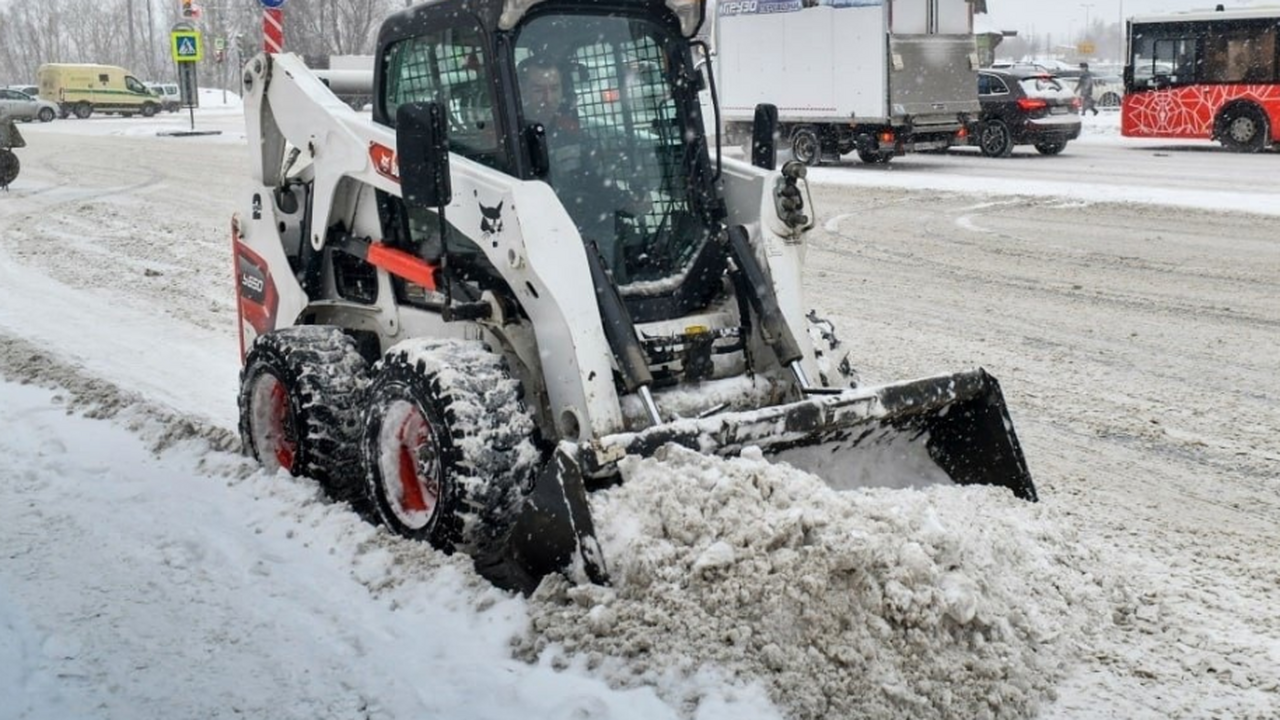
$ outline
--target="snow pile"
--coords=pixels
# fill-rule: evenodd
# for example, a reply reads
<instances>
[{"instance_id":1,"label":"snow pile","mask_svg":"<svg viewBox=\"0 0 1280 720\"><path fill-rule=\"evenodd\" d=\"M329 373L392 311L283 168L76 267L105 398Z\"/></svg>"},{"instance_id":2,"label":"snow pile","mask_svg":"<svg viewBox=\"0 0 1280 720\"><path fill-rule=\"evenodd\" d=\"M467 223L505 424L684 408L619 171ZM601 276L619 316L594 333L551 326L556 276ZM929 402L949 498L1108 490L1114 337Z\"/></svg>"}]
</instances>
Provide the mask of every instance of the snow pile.
<instances>
[{"instance_id":1,"label":"snow pile","mask_svg":"<svg viewBox=\"0 0 1280 720\"><path fill-rule=\"evenodd\" d=\"M608 667L608 657L627 659L610 673L620 685L661 685L673 671L694 674L712 664L744 681L763 681L774 700L796 718L1007 718L1032 716L1068 671L1084 639L1121 615L1132 594L1113 580L1089 573L1104 563L1048 507L1019 502L1002 489L957 487L837 493L813 476L753 456L727 461L673 448L662 458L626 460L623 484L594 499L597 524L613 574L614 587L572 587L556 579L546 581L530 603L532 629L519 651L527 657L585 655L591 663ZM680 698L688 709L697 699Z\"/></svg>"}]
</instances>

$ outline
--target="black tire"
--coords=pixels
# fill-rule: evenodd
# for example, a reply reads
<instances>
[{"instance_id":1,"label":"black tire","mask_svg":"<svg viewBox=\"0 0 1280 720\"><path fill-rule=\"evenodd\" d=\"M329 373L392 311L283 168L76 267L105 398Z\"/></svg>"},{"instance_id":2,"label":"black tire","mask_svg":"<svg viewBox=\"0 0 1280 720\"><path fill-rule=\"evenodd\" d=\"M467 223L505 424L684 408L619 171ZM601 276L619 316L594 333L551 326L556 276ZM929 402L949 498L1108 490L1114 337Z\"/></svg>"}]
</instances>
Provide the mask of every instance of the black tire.
<instances>
[{"instance_id":1,"label":"black tire","mask_svg":"<svg viewBox=\"0 0 1280 720\"><path fill-rule=\"evenodd\" d=\"M159 109L157 105L150 103L145 103L141 109L141 114L145 117L149 118L157 114Z\"/></svg>"},{"instance_id":2,"label":"black tire","mask_svg":"<svg viewBox=\"0 0 1280 720\"><path fill-rule=\"evenodd\" d=\"M793 159L801 162L807 166L815 166L821 163L821 146L819 137L816 129L810 126L801 126L794 129L790 139Z\"/></svg>"},{"instance_id":3,"label":"black tire","mask_svg":"<svg viewBox=\"0 0 1280 720\"><path fill-rule=\"evenodd\" d=\"M0 148L0 187L6 187L16 179L20 171L20 163L17 155L5 148Z\"/></svg>"},{"instance_id":4,"label":"black tire","mask_svg":"<svg viewBox=\"0 0 1280 720\"><path fill-rule=\"evenodd\" d=\"M368 364L358 352L355 341L337 328L328 326L300 326L281 329L258 337L246 355L239 395L240 432L245 451L270 470L284 469L294 475L315 478L335 500L350 502L359 511L364 512L363 474L359 454L360 421L364 389L368 382Z\"/></svg>"},{"instance_id":5,"label":"black tire","mask_svg":"<svg viewBox=\"0 0 1280 720\"><path fill-rule=\"evenodd\" d=\"M1232 108L1223 113L1220 122L1220 139L1224 147L1233 152L1250 153L1259 152L1266 146L1269 132L1268 122L1265 114L1254 105L1245 105Z\"/></svg>"},{"instance_id":6,"label":"black tire","mask_svg":"<svg viewBox=\"0 0 1280 720\"><path fill-rule=\"evenodd\" d=\"M52 108L44 107L39 110L38 115L39 120L44 123L50 122L55 119L56 113Z\"/></svg>"},{"instance_id":7,"label":"black tire","mask_svg":"<svg viewBox=\"0 0 1280 720\"><path fill-rule=\"evenodd\" d=\"M819 316L816 310L811 310L806 317L808 321L807 329L814 348L816 362L819 368L819 382L824 387L856 388L859 384L858 374L850 362L847 351L842 349L842 343L838 338L833 324L828 320Z\"/></svg>"},{"instance_id":8,"label":"black tire","mask_svg":"<svg viewBox=\"0 0 1280 720\"><path fill-rule=\"evenodd\" d=\"M523 403L520 385L510 374L503 359L475 341L416 339L395 345L378 365L368 390L362 442L368 499L389 530L409 538L426 541L448 554L460 549L471 554L482 574L501 585L514 585L495 579L505 558L514 523L542 465L542 455L533 442L537 426Z\"/></svg>"},{"instance_id":9,"label":"black tire","mask_svg":"<svg viewBox=\"0 0 1280 720\"><path fill-rule=\"evenodd\" d=\"M1097 103L1098 106L1106 108L1117 108L1121 106L1121 99L1120 95L1114 92L1105 92L1099 99Z\"/></svg>"},{"instance_id":10,"label":"black tire","mask_svg":"<svg viewBox=\"0 0 1280 720\"><path fill-rule=\"evenodd\" d=\"M93 111L92 105L84 101L76 103L73 107L73 112L78 119L86 119L90 117Z\"/></svg>"},{"instance_id":11,"label":"black tire","mask_svg":"<svg viewBox=\"0 0 1280 720\"><path fill-rule=\"evenodd\" d=\"M892 153L879 152L859 149L857 152L858 156L863 163L870 164L888 164L894 156Z\"/></svg>"},{"instance_id":12,"label":"black tire","mask_svg":"<svg viewBox=\"0 0 1280 720\"><path fill-rule=\"evenodd\" d=\"M1067 141L1063 140L1057 140L1053 141L1046 141L1034 144L1035 149L1040 153L1047 156L1052 156L1060 154L1064 150L1067 145Z\"/></svg>"},{"instance_id":13,"label":"black tire","mask_svg":"<svg viewBox=\"0 0 1280 720\"><path fill-rule=\"evenodd\" d=\"M1012 135L1006 123L1000 120L991 120L982 124L979 129L978 144L984 156L996 158L1006 158L1011 155L1014 145Z\"/></svg>"}]
</instances>

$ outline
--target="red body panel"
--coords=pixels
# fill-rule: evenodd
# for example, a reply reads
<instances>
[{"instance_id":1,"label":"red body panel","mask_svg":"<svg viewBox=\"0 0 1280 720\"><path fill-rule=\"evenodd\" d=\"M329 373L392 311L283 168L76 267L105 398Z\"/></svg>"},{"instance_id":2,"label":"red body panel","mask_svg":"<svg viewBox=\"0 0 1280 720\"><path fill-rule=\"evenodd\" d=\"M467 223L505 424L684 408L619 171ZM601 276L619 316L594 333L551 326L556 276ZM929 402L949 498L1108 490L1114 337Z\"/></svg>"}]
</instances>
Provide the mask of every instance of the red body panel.
<instances>
[{"instance_id":1,"label":"red body panel","mask_svg":"<svg viewBox=\"0 0 1280 720\"><path fill-rule=\"evenodd\" d=\"M1127 137L1211 139L1215 120L1221 108L1233 100L1248 100L1261 107L1269 119L1269 132L1272 140L1280 140L1280 85L1208 84L1148 91L1137 91L1127 94L1123 99L1122 134Z\"/></svg>"}]
</instances>

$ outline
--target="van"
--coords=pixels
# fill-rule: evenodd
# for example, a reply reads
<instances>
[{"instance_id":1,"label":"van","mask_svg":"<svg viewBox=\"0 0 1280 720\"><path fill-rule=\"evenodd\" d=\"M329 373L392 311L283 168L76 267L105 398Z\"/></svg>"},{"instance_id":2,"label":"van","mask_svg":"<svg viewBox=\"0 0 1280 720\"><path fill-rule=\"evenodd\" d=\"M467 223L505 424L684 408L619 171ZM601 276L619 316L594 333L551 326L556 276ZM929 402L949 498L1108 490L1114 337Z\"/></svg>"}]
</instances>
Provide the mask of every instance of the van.
<instances>
[{"instance_id":1,"label":"van","mask_svg":"<svg viewBox=\"0 0 1280 720\"><path fill-rule=\"evenodd\" d=\"M136 113L149 117L155 115L161 108L161 99L145 87L142 82L121 67L91 64L54 64L41 65L37 72L39 96L58 103L62 117L73 114L78 118L88 118L93 112L116 113L129 117Z\"/></svg>"},{"instance_id":2,"label":"van","mask_svg":"<svg viewBox=\"0 0 1280 720\"><path fill-rule=\"evenodd\" d=\"M179 86L175 83L163 83L149 82L145 83L146 87L159 97L163 110L170 112L176 112L181 106L181 95Z\"/></svg>"}]
</instances>

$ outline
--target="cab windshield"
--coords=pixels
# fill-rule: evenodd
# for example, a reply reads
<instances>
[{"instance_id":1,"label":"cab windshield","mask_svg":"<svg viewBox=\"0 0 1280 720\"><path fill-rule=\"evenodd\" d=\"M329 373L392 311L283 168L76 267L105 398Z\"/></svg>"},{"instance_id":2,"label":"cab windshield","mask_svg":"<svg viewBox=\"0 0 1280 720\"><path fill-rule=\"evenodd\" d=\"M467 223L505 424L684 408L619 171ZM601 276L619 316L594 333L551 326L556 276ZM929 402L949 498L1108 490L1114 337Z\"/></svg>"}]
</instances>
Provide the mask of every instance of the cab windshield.
<instances>
[{"instance_id":1,"label":"cab windshield","mask_svg":"<svg viewBox=\"0 0 1280 720\"><path fill-rule=\"evenodd\" d=\"M686 135L685 128L695 127L684 109L698 106L678 94L695 92L681 71L685 42L651 21L617 16L555 14L532 18L519 32L515 47L523 126L541 124L545 130L549 161L547 178L585 240L597 244L616 282L634 291L661 287L684 272L708 238L709 215L700 194L693 191L706 167L700 133Z\"/></svg>"}]
</instances>

